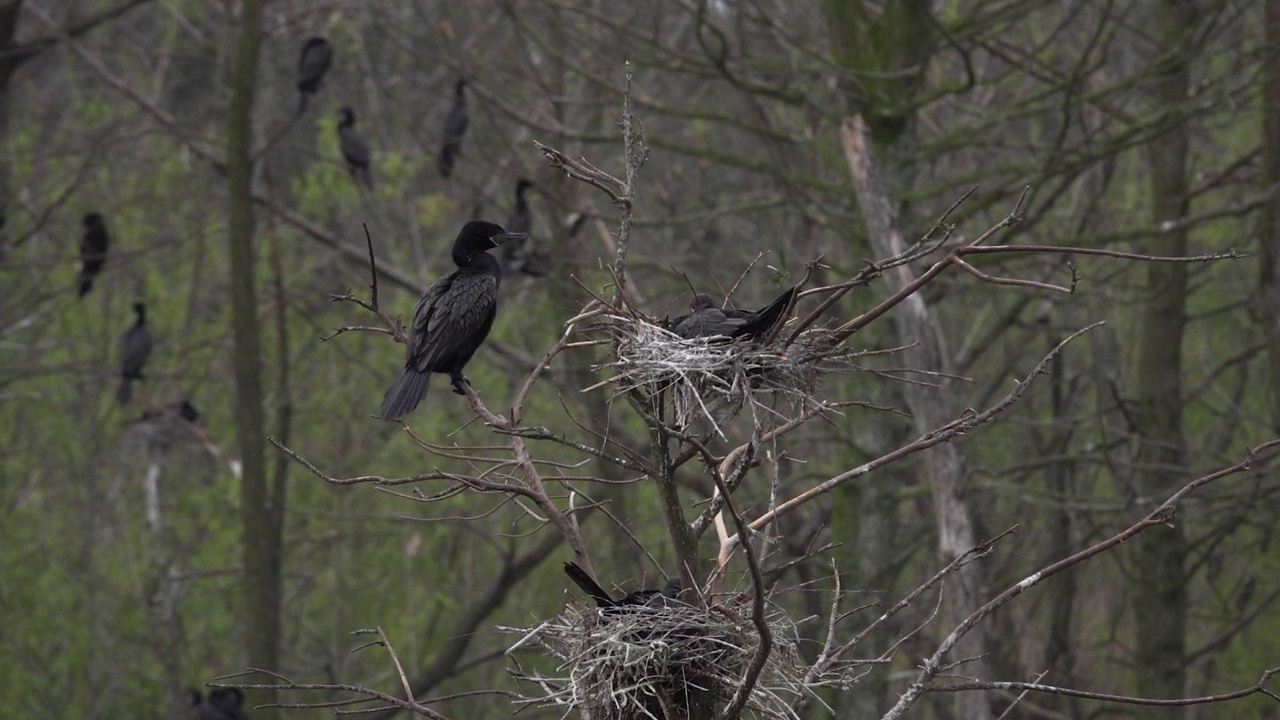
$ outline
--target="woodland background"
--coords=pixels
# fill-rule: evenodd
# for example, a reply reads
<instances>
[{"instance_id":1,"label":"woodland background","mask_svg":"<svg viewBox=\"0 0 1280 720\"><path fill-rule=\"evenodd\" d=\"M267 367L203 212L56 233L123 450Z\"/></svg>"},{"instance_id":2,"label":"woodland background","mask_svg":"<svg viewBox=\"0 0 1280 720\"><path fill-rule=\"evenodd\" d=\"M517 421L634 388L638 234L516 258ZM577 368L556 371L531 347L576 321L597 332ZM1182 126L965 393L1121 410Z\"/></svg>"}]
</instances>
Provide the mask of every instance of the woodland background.
<instances>
[{"instance_id":1,"label":"woodland background","mask_svg":"<svg viewBox=\"0 0 1280 720\"><path fill-rule=\"evenodd\" d=\"M954 557L957 521L975 542L1019 526L969 577L979 603L1037 569L1131 525L1189 480L1243 460L1249 448L1280 434L1280 0L1029 0L449 2L117 0L2 0L0 18L0 699L16 718L181 717L187 687L254 664L305 682L400 687L386 658L350 631L381 625L422 697L513 686L498 625L532 626L576 597L559 568L572 555L556 533L499 496L465 493L428 505L363 484L329 485L264 442L273 435L330 475L400 477L469 465L423 452L398 426L371 418L403 362L403 347L384 335L350 332L320 343L339 326L368 324L371 316L329 294L367 291L366 222L379 260L383 309L408 315L421 288L448 268L448 244L467 218L505 220L517 178L532 178L536 241L554 260L545 278L507 277L496 330L467 373L489 405L500 409L589 297L577 283L604 288L619 214L599 192L546 166L535 139L622 175L619 127L625 62L634 68L632 100L651 152L637 179L629 268L646 310L659 317L684 311L687 273L704 290L727 288L763 252L734 302L759 308L821 256L818 285L851 277L876 257L840 145L840 123L855 112L867 119L905 237L918 239L971 187L978 190L948 218L963 242L1004 218L1029 186L1023 220L992 242L1101 249L1165 256L1236 252L1238 258L1195 264L1157 264L1047 252L973 259L987 273L1071 285L1074 294L996 285L950 270L922 289L937 364L918 367L910 354L868 357L865 370L828 379L822 396L867 403L788 435L741 504L765 506L771 474L783 489L811 486L911 441L929 428L902 396L922 381L945 392L944 418L991 405L1065 336L1096 321L1000 419L944 446L955 462L945 479L925 452L839 487L786 518L768 549L773 567L832 545L777 574L774 598L815 638L825 630L834 566L850 602L891 604ZM1280 558L1275 549L1280 482L1264 457L1250 470L1202 488L1179 507L1177 519L1038 586L986 621L974 647L985 659L956 673L1147 697L1192 697L1244 689L1280 660ZM631 589L662 584L621 524L671 573L670 543L651 484L602 461L579 490L608 510L581 520L602 582ZM625 405L610 405L587 352L559 358L526 409L528 422L571 433L576 420L646 441ZM946 611L847 689L822 691L839 718L879 717L950 628ZM1017 705L1016 717L1280 718L1275 701L1257 695L1225 705L1145 708L1035 692ZM406 424L432 443L502 444L440 381ZM118 342L137 299L146 300L157 346L132 406L115 403ZM334 43L336 63L303 118L292 126L296 51L314 33ZM77 244L84 213L102 212L114 241L107 267L86 299L75 297ZM471 128L453 178L434 172L441 124L458 77L469 80ZM336 145L337 108L351 104L373 151L376 188L366 193L349 178ZM1016 692L931 694L916 717L996 717ZM936 591L869 637L857 655L873 658L933 614ZM511 698L481 693L436 704L452 717L507 716ZM904 323L886 317L848 340L858 351L901 347ZM890 286L879 280L853 291L828 312L834 325L885 298ZM138 418L187 397L203 414L195 427ZM690 506L710 488L693 465L680 471ZM251 717L318 716L325 711L261 711ZM546 458L580 460L545 442ZM243 158L279 137L251 168ZM571 213L589 218L571 238ZM329 698L294 692L287 703Z\"/></svg>"}]
</instances>

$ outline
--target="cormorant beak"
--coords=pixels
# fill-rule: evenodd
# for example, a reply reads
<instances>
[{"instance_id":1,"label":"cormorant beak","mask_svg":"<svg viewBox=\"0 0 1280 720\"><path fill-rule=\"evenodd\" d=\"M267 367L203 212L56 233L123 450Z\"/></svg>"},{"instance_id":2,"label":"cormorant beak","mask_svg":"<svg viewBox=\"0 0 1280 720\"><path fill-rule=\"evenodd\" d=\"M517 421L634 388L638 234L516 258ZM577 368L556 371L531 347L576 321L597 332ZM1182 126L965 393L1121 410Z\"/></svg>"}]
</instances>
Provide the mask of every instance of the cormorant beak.
<instances>
[{"instance_id":1,"label":"cormorant beak","mask_svg":"<svg viewBox=\"0 0 1280 720\"><path fill-rule=\"evenodd\" d=\"M490 240L495 246L499 246L505 242L510 241L516 241L528 239L528 235L524 233L507 232L492 236Z\"/></svg>"}]
</instances>

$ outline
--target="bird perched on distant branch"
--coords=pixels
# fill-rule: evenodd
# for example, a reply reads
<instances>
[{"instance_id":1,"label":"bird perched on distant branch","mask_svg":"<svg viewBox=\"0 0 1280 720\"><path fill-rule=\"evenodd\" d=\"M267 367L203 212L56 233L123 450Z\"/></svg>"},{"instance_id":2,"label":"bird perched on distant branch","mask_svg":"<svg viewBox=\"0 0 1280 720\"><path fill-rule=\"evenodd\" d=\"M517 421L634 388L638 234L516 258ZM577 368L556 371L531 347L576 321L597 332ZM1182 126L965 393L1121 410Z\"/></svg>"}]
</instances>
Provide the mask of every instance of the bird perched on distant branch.
<instances>
[{"instance_id":1,"label":"bird perched on distant branch","mask_svg":"<svg viewBox=\"0 0 1280 720\"><path fill-rule=\"evenodd\" d=\"M301 49L298 62L296 86L300 94L297 117L301 116L305 110L309 97L317 93L324 77L332 63L333 53L332 47L324 37L314 36L305 41Z\"/></svg>"},{"instance_id":2,"label":"bird perched on distant branch","mask_svg":"<svg viewBox=\"0 0 1280 720\"><path fill-rule=\"evenodd\" d=\"M350 107L343 107L340 111L341 118L337 128L341 151L353 178L372 190L373 184L370 168L370 151L367 143L355 128L355 113Z\"/></svg>"},{"instance_id":3,"label":"bird perched on distant branch","mask_svg":"<svg viewBox=\"0 0 1280 720\"><path fill-rule=\"evenodd\" d=\"M566 562L563 569L569 578L594 600L599 608L610 609L624 608L629 606L664 605L666 601L677 599L683 587L679 577L672 578L662 589L646 589L634 591L616 600L611 597L601 586L576 563Z\"/></svg>"},{"instance_id":4,"label":"bird perched on distant branch","mask_svg":"<svg viewBox=\"0 0 1280 720\"><path fill-rule=\"evenodd\" d=\"M192 712L196 720L249 720L242 707L244 699L243 692L237 688L218 688L211 690L206 700L196 688L189 688L188 692L191 698Z\"/></svg>"},{"instance_id":5,"label":"bird perched on distant branch","mask_svg":"<svg viewBox=\"0 0 1280 720\"><path fill-rule=\"evenodd\" d=\"M498 290L501 278L500 263L486 252L509 241L524 240L526 235L507 231L497 224L481 221L470 221L460 230L452 249L452 258L458 269L433 283L417 303L408 335L407 356L403 373L385 395L380 414L383 419L397 420L414 409L428 390L431 372L449 374L455 393L462 395L467 381L461 371L490 333L496 315Z\"/></svg>"},{"instance_id":6,"label":"bird perched on distant branch","mask_svg":"<svg viewBox=\"0 0 1280 720\"><path fill-rule=\"evenodd\" d=\"M549 260L544 252L539 251L536 241L532 238L533 218L526 194L533 185L531 181L522 178L518 180L515 189L515 204L506 224L508 230L530 235L528 240L504 243L501 254L504 271L516 271L532 277L541 277L546 273Z\"/></svg>"},{"instance_id":7,"label":"bird perched on distant branch","mask_svg":"<svg viewBox=\"0 0 1280 720\"><path fill-rule=\"evenodd\" d=\"M703 293L696 294L690 306L691 312L670 322L670 329L684 339L715 336L756 338L766 334L778 321L791 302L797 288L791 287L768 306L758 311L746 311L734 309L725 310L719 309L710 295Z\"/></svg>"},{"instance_id":8,"label":"bird perched on distant branch","mask_svg":"<svg viewBox=\"0 0 1280 720\"><path fill-rule=\"evenodd\" d=\"M447 178L451 175L456 159L460 154L462 143L469 124L465 93L466 81L459 79L455 86L455 100L444 121L441 147L438 163L438 168L442 177Z\"/></svg>"},{"instance_id":9,"label":"bird perched on distant branch","mask_svg":"<svg viewBox=\"0 0 1280 720\"><path fill-rule=\"evenodd\" d=\"M146 325L146 306L140 302L133 305L136 316L136 323L123 334L121 341L121 382L116 396L120 404L127 404L132 398L132 381L144 379L143 369L152 350L153 344L152 334Z\"/></svg>"},{"instance_id":10,"label":"bird perched on distant branch","mask_svg":"<svg viewBox=\"0 0 1280 720\"><path fill-rule=\"evenodd\" d=\"M80 243L79 270L79 297L84 297L92 288L94 280L104 267L109 244L109 236L102 216L97 213L88 213L83 218L85 231Z\"/></svg>"}]
</instances>

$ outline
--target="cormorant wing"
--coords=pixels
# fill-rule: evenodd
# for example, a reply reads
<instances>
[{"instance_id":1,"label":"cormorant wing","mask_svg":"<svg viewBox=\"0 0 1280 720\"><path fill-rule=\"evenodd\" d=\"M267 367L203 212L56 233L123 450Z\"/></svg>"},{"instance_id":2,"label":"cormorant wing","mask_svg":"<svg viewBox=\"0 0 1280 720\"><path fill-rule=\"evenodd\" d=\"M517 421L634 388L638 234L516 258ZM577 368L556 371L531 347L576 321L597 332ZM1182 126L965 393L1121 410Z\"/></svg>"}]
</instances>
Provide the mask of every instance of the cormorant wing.
<instances>
[{"instance_id":1,"label":"cormorant wing","mask_svg":"<svg viewBox=\"0 0 1280 720\"><path fill-rule=\"evenodd\" d=\"M144 325L135 325L128 330L122 338L121 345L121 358L122 376L134 378L139 376L153 348L153 338L148 328Z\"/></svg>"},{"instance_id":2,"label":"cormorant wing","mask_svg":"<svg viewBox=\"0 0 1280 720\"><path fill-rule=\"evenodd\" d=\"M697 310L675 320L672 325L672 330L681 337L687 339L712 336L733 336L747 321L737 318L731 318L722 310L713 307Z\"/></svg>"},{"instance_id":3,"label":"cormorant wing","mask_svg":"<svg viewBox=\"0 0 1280 720\"><path fill-rule=\"evenodd\" d=\"M465 105L459 105L455 104L446 115L443 134L445 143L455 145L460 144L469 126L469 116Z\"/></svg>"},{"instance_id":4,"label":"cormorant wing","mask_svg":"<svg viewBox=\"0 0 1280 720\"><path fill-rule=\"evenodd\" d=\"M469 124L469 118L465 104L460 96L446 116L443 128L443 134L438 162L438 168L441 175L446 178L451 175L455 161L460 152L464 136Z\"/></svg>"},{"instance_id":5,"label":"cormorant wing","mask_svg":"<svg viewBox=\"0 0 1280 720\"><path fill-rule=\"evenodd\" d=\"M615 606L617 604L604 589L579 566L572 562L565 562L564 571L575 584L596 601L598 607L606 608Z\"/></svg>"},{"instance_id":6,"label":"cormorant wing","mask_svg":"<svg viewBox=\"0 0 1280 720\"><path fill-rule=\"evenodd\" d=\"M367 143L359 133L352 127L339 127L339 133L340 145L344 158L352 165L359 168L367 168L370 163L370 151Z\"/></svg>"},{"instance_id":7,"label":"cormorant wing","mask_svg":"<svg viewBox=\"0 0 1280 720\"><path fill-rule=\"evenodd\" d=\"M734 310L726 311L729 318L741 320L743 325L732 333L732 337L750 336L755 337L768 332L777 322L790 303L797 288L793 287L784 292L768 306L760 310L753 312Z\"/></svg>"},{"instance_id":8,"label":"cormorant wing","mask_svg":"<svg viewBox=\"0 0 1280 720\"><path fill-rule=\"evenodd\" d=\"M333 54L332 46L322 38L314 37L305 42L300 54L297 71L297 88L303 93L313 93L317 91L320 82L331 65Z\"/></svg>"},{"instance_id":9,"label":"cormorant wing","mask_svg":"<svg viewBox=\"0 0 1280 720\"><path fill-rule=\"evenodd\" d=\"M469 272L458 270L431 285L415 307L414 322L406 366L412 366L419 372L439 371L442 365L468 346L476 344L473 338L478 333L487 334L496 314L496 300L499 280L496 274Z\"/></svg>"}]
</instances>

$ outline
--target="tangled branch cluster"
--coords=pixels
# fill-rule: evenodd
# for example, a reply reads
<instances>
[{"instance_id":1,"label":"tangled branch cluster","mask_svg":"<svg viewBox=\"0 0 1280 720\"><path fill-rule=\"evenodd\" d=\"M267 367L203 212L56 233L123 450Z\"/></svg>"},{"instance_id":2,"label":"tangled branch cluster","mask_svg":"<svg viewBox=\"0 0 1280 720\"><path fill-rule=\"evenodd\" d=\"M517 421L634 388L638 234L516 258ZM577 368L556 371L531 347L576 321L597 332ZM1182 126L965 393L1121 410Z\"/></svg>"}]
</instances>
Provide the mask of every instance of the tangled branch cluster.
<instances>
[{"instance_id":1,"label":"tangled branch cluster","mask_svg":"<svg viewBox=\"0 0 1280 720\"><path fill-rule=\"evenodd\" d=\"M612 720L683 717L693 707L722 707L740 686L760 640L748 612L734 604L702 608L673 601L668 607L636 606L611 612L571 604L558 616L532 629L507 629L525 635L516 647L532 642L541 645L544 652L560 662L555 675L519 674L517 678L539 685L542 693L524 700L529 705L575 707L589 720ZM747 701L746 710L758 718L796 720L795 701L810 694L795 648L796 629L784 612L775 611L769 619L776 646Z\"/></svg>"},{"instance_id":2,"label":"tangled branch cluster","mask_svg":"<svg viewBox=\"0 0 1280 720\"><path fill-rule=\"evenodd\" d=\"M813 395L825 374L852 371L851 351L832 345L829 330L810 328L787 343L785 331L763 342L745 339L730 341L722 336L685 339L639 315L615 312L601 316L592 329L605 332L611 341L614 358L595 367L599 370L610 369L615 373L611 380L621 394L638 388L653 397L665 392L673 409L676 426L686 427L701 416L712 423L732 417L746 406L767 408L758 398L765 393L788 396L801 405L818 401Z\"/></svg>"}]
</instances>

